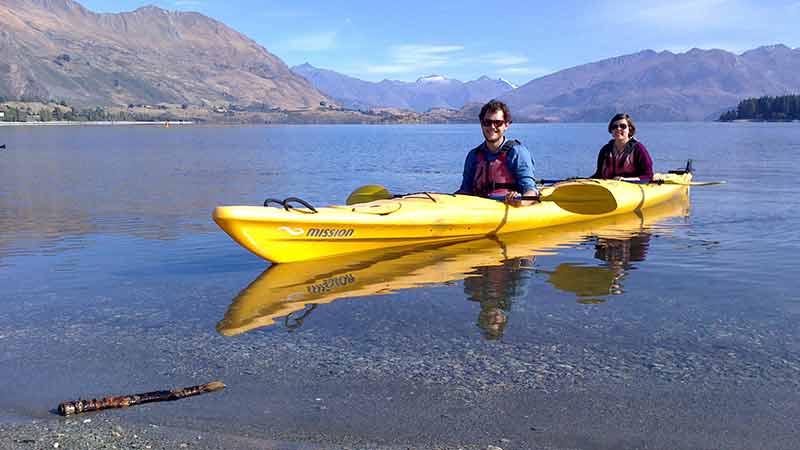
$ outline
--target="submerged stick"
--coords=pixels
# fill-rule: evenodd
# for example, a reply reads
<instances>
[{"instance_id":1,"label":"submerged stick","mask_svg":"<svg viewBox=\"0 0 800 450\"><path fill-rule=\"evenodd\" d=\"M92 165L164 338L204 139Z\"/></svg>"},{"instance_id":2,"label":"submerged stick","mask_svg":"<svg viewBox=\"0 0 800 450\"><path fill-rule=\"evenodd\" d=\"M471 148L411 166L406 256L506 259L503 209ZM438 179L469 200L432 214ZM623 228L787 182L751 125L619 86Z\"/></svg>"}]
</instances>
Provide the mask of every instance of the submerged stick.
<instances>
[{"instance_id":1,"label":"submerged stick","mask_svg":"<svg viewBox=\"0 0 800 450\"><path fill-rule=\"evenodd\" d=\"M59 413L64 416L86 412L114 408L121 408L144 403L163 401L172 401L195 395L216 391L224 388L225 384L219 381L215 381L205 384L170 390L157 391L124 396L114 396L101 399L79 400L68 402L62 402L58 407Z\"/></svg>"}]
</instances>

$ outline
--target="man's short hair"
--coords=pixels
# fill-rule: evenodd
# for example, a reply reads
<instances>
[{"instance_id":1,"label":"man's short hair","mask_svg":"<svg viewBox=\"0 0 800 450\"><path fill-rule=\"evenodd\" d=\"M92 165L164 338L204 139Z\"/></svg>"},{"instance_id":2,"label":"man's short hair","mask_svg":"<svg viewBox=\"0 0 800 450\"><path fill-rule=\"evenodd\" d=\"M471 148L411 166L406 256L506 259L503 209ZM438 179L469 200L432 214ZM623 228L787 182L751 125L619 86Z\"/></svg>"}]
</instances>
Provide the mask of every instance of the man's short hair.
<instances>
[{"instance_id":1,"label":"man's short hair","mask_svg":"<svg viewBox=\"0 0 800 450\"><path fill-rule=\"evenodd\" d=\"M481 109L479 115L479 120L482 121L487 113L493 113L497 111L502 111L504 116L505 121L510 124L512 120L511 119L511 115L508 106L504 102L497 100L493 99L485 104Z\"/></svg>"}]
</instances>

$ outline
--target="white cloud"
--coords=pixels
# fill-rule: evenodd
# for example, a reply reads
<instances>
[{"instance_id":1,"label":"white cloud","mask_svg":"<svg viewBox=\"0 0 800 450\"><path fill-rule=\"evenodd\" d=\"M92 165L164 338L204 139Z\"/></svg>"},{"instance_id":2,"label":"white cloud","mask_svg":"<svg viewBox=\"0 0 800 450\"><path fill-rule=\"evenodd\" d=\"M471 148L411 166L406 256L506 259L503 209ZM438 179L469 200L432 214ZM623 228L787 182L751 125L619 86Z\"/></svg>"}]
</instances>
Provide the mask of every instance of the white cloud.
<instances>
[{"instance_id":1,"label":"white cloud","mask_svg":"<svg viewBox=\"0 0 800 450\"><path fill-rule=\"evenodd\" d=\"M537 78L555 72L551 69L538 67L504 67L495 71L503 75L518 77L525 76L533 78Z\"/></svg>"},{"instance_id":2,"label":"white cloud","mask_svg":"<svg viewBox=\"0 0 800 450\"><path fill-rule=\"evenodd\" d=\"M455 45L401 45L390 48L390 54L393 60L403 63L418 64L437 64L435 65L445 64L451 59L453 54L463 51L464 47Z\"/></svg>"},{"instance_id":3,"label":"white cloud","mask_svg":"<svg viewBox=\"0 0 800 450\"><path fill-rule=\"evenodd\" d=\"M460 53L464 50L463 46L455 45L396 45L389 48L389 61L385 64L371 65L365 68L366 73L379 74L397 74L417 72L421 70L432 69L453 65Z\"/></svg>"},{"instance_id":4,"label":"white cloud","mask_svg":"<svg viewBox=\"0 0 800 450\"><path fill-rule=\"evenodd\" d=\"M337 40L341 32L349 26L352 22L350 18L345 18L339 26L332 30L315 32L293 36L289 37L275 45L276 51L297 52L320 52L329 50L337 47ZM274 11L273 13L285 14L284 18L295 17L299 17L299 15L295 16L289 16L294 13L285 9L284 11Z\"/></svg>"},{"instance_id":5,"label":"white cloud","mask_svg":"<svg viewBox=\"0 0 800 450\"><path fill-rule=\"evenodd\" d=\"M734 29L758 21L764 11L763 7L754 7L744 0L680 0L678 1L664 1L654 2L635 8L631 8L625 11L626 23L646 27L653 27L666 28L672 30L687 30L706 31L711 28L722 29ZM614 13L617 18L618 13Z\"/></svg>"},{"instance_id":6,"label":"white cloud","mask_svg":"<svg viewBox=\"0 0 800 450\"><path fill-rule=\"evenodd\" d=\"M338 31L332 31L315 33L292 37L283 42L275 46L283 51L315 52L328 50L336 46L336 39L339 32Z\"/></svg>"},{"instance_id":7,"label":"white cloud","mask_svg":"<svg viewBox=\"0 0 800 450\"><path fill-rule=\"evenodd\" d=\"M528 58L524 56L504 53L492 53L481 56L476 62L480 62L487 64L505 66L510 66L526 64L529 60Z\"/></svg>"}]
</instances>

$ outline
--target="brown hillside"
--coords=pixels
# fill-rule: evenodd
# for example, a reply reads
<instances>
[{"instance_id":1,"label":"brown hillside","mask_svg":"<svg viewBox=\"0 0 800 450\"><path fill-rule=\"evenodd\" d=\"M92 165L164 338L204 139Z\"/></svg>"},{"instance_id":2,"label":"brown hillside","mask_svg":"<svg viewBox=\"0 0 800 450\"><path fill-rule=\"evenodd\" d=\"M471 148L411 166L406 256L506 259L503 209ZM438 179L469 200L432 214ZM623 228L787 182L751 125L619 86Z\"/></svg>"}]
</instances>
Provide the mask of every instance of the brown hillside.
<instances>
[{"instance_id":1,"label":"brown hillside","mask_svg":"<svg viewBox=\"0 0 800 450\"><path fill-rule=\"evenodd\" d=\"M226 103L249 104L261 103L280 108L315 107L322 101L330 101L303 78L292 73L284 62L250 39L219 22L197 13L168 11L151 6L120 14L97 14L70 0L0 0L0 96L8 98L63 99L75 104L96 105L140 103L179 103L202 104Z\"/></svg>"},{"instance_id":2,"label":"brown hillside","mask_svg":"<svg viewBox=\"0 0 800 450\"><path fill-rule=\"evenodd\" d=\"M545 117L568 121L604 121L617 112L626 111L643 120L701 120L717 118L721 112L733 108L744 98L768 95L784 95L800 92L800 79L796 75L800 69L800 49L791 49L783 45L773 45L751 50L739 55L722 50L707 50L693 49L685 53L657 52L650 50L578 66L536 79L502 96L520 117L535 118Z\"/></svg>"}]
</instances>

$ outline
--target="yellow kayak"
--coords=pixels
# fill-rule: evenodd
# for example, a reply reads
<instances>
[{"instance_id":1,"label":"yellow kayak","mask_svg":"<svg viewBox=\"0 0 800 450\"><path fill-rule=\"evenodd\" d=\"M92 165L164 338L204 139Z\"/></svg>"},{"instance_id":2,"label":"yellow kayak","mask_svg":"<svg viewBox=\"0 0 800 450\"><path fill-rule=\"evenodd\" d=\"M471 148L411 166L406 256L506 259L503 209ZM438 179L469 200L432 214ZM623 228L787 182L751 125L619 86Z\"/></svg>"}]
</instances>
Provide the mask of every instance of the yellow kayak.
<instances>
[{"instance_id":1,"label":"yellow kayak","mask_svg":"<svg viewBox=\"0 0 800 450\"><path fill-rule=\"evenodd\" d=\"M560 227L514 233L462 242L433 245L415 249L400 249L378 250L351 255L333 260L321 260L272 265L237 296L217 326L218 332L224 335L235 335L276 323L275 319L297 313L310 305L326 304L341 298L351 298L386 294L399 290L465 279L475 272L475 268L497 266L513 260L553 254L559 247L582 242L590 235L606 240L630 241L643 231L669 218L688 215L688 196L683 194L652 208L612 216L593 221L576 223ZM608 295L616 278L611 267L561 266L549 274L549 282L558 289L575 293L579 302L591 301L593 296Z\"/></svg>"},{"instance_id":2,"label":"yellow kayak","mask_svg":"<svg viewBox=\"0 0 800 450\"><path fill-rule=\"evenodd\" d=\"M215 208L212 219L240 245L274 263L298 262L373 250L451 242L581 222L627 213L659 204L687 192L693 175L686 173L656 174L652 183L638 184L624 181L585 179L562 182L541 189L542 202L531 206L510 206L500 201L472 196L424 192L352 205L338 205L316 208L284 203L283 207L237 206L223 206Z\"/></svg>"}]
</instances>

